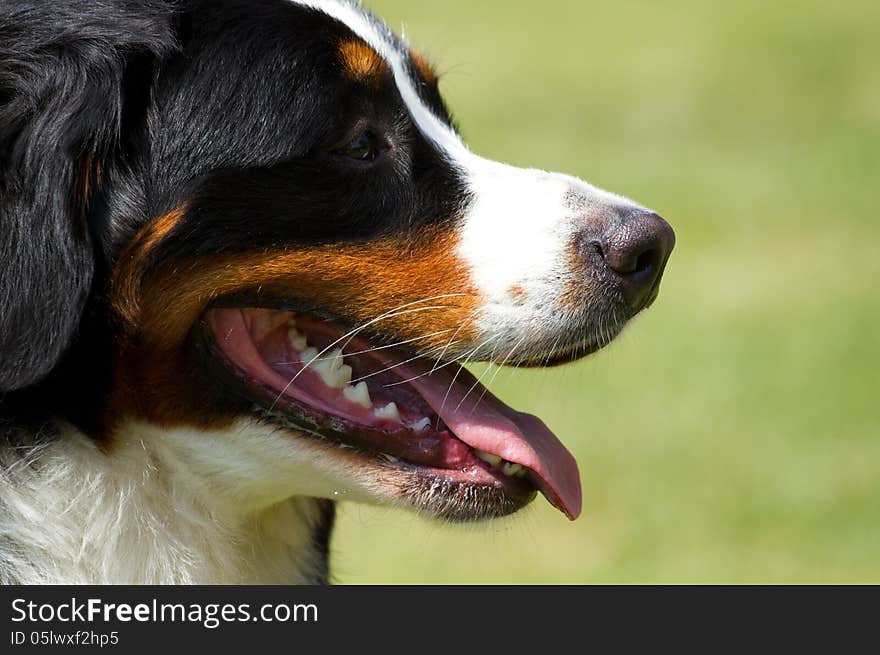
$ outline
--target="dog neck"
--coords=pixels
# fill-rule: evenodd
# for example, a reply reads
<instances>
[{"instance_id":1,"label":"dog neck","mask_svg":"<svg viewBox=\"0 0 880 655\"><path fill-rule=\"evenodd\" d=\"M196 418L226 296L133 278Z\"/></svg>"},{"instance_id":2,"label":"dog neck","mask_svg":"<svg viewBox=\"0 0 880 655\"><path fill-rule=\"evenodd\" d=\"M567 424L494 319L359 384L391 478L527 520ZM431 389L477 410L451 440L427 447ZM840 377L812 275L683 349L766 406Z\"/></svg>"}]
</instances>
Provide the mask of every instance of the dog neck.
<instances>
[{"instance_id":1,"label":"dog neck","mask_svg":"<svg viewBox=\"0 0 880 655\"><path fill-rule=\"evenodd\" d=\"M181 441L154 428L132 424L121 430L111 449L104 451L86 436L68 425L42 443L3 448L0 466L4 471L0 499L0 582L28 584L315 584L327 582L327 545L334 515L333 502L305 497L274 498L263 489L222 488L226 480L213 478L204 461L194 470L190 452L180 449Z\"/></svg>"}]
</instances>

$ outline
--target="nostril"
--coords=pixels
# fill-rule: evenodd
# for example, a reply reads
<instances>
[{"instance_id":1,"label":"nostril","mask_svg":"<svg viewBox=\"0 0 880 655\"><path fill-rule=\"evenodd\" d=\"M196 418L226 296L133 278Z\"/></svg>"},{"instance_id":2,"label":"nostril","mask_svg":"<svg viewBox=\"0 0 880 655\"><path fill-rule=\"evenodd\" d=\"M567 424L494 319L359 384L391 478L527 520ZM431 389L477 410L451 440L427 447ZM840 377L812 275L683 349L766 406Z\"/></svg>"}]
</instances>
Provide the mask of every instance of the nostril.
<instances>
[{"instance_id":1,"label":"nostril","mask_svg":"<svg viewBox=\"0 0 880 655\"><path fill-rule=\"evenodd\" d=\"M675 237L671 227L658 215L648 212L638 211L624 216L613 230L606 234L597 247L608 269L614 273L618 284L628 304L637 311L650 303L656 292L655 288L675 243Z\"/></svg>"},{"instance_id":2,"label":"nostril","mask_svg":"<svg viewBox=\"0 0 880 655\"><path fill-rule=\"evenodd\" d=\"M632 247L624 241L624 245L610 243L603 253L603 258L611 269L622 276L628 276L644 272L651 269L660 260L660 254L658 249L649 246L637 247Z\"/></svg>"},{"instance_id":3,"label":"nostril","mask_svg":"<svg viewBox=\"0 0 880 655\"><path fill-rule=\"evenodd\" d=\"M599 247L606 264L619 275L626 276L659 268L669 254L674 243L674 235L666 222L656 214L648 213L636 213L623 220L620 225L603 239Z\"/></svg>"},{"instance_id":4,"label":"nostril","mask_svg":"<svg viewBox=\"0 0 880 655\"><path fill-rule=\"evenodd\" d=\"M650 270L655 266L659 259L659 251L651 249L640 254L636 259L635 265L633 273L641 273Z\"/></svg>"}]
</instances>

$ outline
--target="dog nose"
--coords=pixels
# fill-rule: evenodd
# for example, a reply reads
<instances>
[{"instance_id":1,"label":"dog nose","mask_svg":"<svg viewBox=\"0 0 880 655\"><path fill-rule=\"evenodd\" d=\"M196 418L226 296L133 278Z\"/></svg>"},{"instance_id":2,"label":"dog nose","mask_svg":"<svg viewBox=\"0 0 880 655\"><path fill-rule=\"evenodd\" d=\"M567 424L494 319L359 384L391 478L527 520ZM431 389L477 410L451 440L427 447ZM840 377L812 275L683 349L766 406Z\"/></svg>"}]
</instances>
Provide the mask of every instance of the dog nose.
<instances>
[{"instance_id":1,"label":"dog nose","mask_svg":"<svg viewBox=\"0 0 880 655\"><path fill-rule=\"evenodd\" d=\"M600 240L601 254L608 268L616 274L620 282L625 301L635 312L644 309L653 301L658 291L658 283L675 244L675 235L673 229L663 218L652 212L638 211L629 213Z\"/></svg>"}]
</instances>

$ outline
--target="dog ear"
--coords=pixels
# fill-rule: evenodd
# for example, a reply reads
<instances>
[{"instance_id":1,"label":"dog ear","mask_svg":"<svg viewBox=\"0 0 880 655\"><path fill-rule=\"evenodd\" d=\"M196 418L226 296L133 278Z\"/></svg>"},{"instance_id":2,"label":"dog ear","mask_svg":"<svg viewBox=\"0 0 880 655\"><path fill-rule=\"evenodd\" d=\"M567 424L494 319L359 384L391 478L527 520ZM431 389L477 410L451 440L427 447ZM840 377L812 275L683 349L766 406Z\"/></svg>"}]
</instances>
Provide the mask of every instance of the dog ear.
<instances>
[{"instance_id":1,"label":"dog ear","mask_svg":"<svg viewBox=\"0 0 880 655\"><path fill-rule=\"evenodd\" d=\"M73 341L90 292L96 264L87 216L88 202L110 158L117 156L123 137L125 105L132 81L125 79L133 60L142 72L144 57L159 57L173 48L170 5L158 0L137 0L52 3L25 0L0 7L0 393L19 389L39 381L49 373Z\"/></svg>"}]
</instances>

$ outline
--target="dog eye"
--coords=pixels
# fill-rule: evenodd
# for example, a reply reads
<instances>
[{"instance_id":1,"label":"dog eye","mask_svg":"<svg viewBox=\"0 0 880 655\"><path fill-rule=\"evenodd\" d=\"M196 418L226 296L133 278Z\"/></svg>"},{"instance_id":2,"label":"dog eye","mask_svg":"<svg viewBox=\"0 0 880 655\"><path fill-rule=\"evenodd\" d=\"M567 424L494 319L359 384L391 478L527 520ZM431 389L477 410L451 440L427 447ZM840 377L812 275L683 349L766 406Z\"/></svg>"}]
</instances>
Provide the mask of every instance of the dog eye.
<instances>
[{"instance_id":1,"label":"dog eye","mask_svg":"<svg viewBox=\"0 0 880 655\"><path fill-rule=\"evenodd\" d=\"M336 154L360 161L371 162L377 159L382 150L382 144L378 136L370 131L365 131L357 136L350 142L341 148L335 151Z\"/></svg>"}]
</instances>

